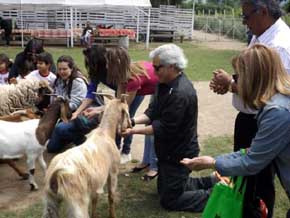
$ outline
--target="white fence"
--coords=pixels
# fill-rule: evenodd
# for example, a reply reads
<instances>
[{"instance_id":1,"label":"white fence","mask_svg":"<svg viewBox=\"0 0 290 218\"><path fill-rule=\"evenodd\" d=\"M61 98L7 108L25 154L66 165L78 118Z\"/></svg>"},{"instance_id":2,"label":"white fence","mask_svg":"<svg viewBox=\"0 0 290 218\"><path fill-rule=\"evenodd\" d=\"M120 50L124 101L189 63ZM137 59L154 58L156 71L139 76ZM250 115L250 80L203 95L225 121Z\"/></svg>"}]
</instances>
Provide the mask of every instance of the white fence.
<instances>
[{"instance_id":1,"label":"white fence","mask_svg":"<svg viewBox=\"0 0 290 218\"><path fill-rule=\"evenodd\" d=\"M146 34L147 22L147 16L142 12L135 9L130 9L111 7L98 7L91 9L73 9L73 27L76 28L84 27L87 21L89 21L94 25L103 24L112 25L116 28L128 28L137 30L137 21L139 16L139 33L144 36ZM184 38L192 38L192 9L181 9L174 6L160 6L160 8L151 8L150 27L153 30L168 30L173 31L175 36L184 35ZM204 16L196 15L194 21L194 29L203 31L206 33L215 33L217 36L226 35L230 38L246 40L246 29L242 24L241 20L233 17ZM70 28L70 9L62 9L60 10L32 11L23 11L23 24L24 28L36 29L39 28L49 29L62 28ZM7 18L11 18L16 21L16 25L21 28L20 11L15 9L16 10L4 11L0 11L0 16ZM148 9L141 8L146 13L148 13ZM216 40L220 40L219 36Z\"/></svg>"},{"instance_id":2,"label":"white fence","mask_svg":"<svg viewBox=\"0 0 290 218\"><path fill-rule=\"evenodd\" d=\"M73 24L74 28L83 27L88 20L94 25L103 24L112 25L116 28L131 28L135 30L137 29L137 20L139 15L139 26L141 34L145 34L147 25L147 16L140 11L131 9L122 9L114 7L98 7L91 9L73 9ZM171 6L160 6L160 8L151 8L151 24L150 22L151 29L166 30L173 30L177 34L181 33L189 38L191 36L192 16L192 10L181 9ZM69 9L65 9L61 10L30 11L22 11L23 21L23 27L32 29L39 28L51 29L58 28L70 28L70 13ZM15 20L17 27L21 28L20 9L14 9L16 10L0 11L0 16ZM148 13L148 9L141 8L147 13Z\"/></svg>"}]
</instances>

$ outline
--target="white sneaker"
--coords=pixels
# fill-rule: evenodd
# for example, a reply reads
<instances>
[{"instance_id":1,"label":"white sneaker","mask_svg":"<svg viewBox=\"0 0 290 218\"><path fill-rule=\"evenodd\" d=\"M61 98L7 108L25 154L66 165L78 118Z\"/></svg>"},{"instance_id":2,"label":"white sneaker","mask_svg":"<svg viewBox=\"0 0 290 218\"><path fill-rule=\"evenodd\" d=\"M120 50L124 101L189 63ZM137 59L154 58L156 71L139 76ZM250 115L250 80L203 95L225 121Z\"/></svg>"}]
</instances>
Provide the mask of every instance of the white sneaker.
<instances>
[{"instance_id":1,"label":"white sneaker","mask_svg":"<svg viewBox=\"0 0 290 218\"><path fill-rule=\"evenodd\" d=\"M126 163L131 161L132 159L130 152L129 154L121 154L121 158L120 163L122 164L126 164Z\"/></svg>"}]
</instances>

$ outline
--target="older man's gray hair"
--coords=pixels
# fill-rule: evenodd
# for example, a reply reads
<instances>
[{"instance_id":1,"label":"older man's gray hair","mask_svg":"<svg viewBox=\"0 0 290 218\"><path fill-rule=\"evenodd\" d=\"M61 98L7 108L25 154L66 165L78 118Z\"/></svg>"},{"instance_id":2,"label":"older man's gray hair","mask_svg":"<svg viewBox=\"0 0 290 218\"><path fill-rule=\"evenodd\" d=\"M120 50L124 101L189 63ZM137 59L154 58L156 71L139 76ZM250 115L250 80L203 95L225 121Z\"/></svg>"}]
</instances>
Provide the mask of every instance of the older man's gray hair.
<instances>
[{"instance_id":1,"label":"older man's gray hair","mask_svg":"<svg viewBox=\"0 0 290 218\"><path fill-rule=\"evenodd\" d=\"M166 44L157 48L151 52L150 51L149 57L152 59L158 56L160 60L160 64L163 65L175 65L177 69L182 70L186 68L187 64L187 60L182 49L176 45L174 44Z\"/></svg>"},{"instance_id":2,"label":"older man's gray hair","mask_svg":"<svg viewBox=\"0 0 290 218\"><path fill-rule=\"evenodd\" d=\"M278 19L282 16L282 12L279 3L281 2L277 0L240 0L241 4L251 4L258 9L261 7L266 7L268 9L269 13L274 19Z\"/></svg>"}]
</instances>

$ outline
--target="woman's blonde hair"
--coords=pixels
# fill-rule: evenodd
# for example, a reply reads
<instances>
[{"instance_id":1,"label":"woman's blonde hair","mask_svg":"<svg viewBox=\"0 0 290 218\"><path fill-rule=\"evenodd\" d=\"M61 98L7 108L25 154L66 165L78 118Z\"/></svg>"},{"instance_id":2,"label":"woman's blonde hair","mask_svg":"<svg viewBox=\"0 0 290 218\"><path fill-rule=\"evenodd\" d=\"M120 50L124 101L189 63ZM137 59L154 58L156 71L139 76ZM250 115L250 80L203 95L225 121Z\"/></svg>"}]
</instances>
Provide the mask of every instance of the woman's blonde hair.
<instances>
[{"instance_id":1,"label":"woman's blonde hair","mask_svg":"<svg viewBox=\"0 0 290 218\"><path fill-rule=\"evenodd\" d=\"M251 47L247 49L242 52L232 60L232 65L234 69L238 75L238 93L244 102L246 107L247 106L251 108L256 109L262 108L271 97L277 93L285 94L286 95L290 95L290 77L286 71L277 52L263 45L259 44L256 44Z\"/></svg>"},{"instance_id":2,"label":"woman's blonde hair","mask_svg":"<svg viewBox=\"0 0 290 218\"><path fill-rule=\"evenodd\" d=\"M129 70L129 78L127 79L131 79L135 77L135 78L139 78L139 77L144 75L145 76L148 78L149 78L149 75L148 75L146 70L143 64L139 61L140 62L131 62Z\"/></svg>"}]
</instances>

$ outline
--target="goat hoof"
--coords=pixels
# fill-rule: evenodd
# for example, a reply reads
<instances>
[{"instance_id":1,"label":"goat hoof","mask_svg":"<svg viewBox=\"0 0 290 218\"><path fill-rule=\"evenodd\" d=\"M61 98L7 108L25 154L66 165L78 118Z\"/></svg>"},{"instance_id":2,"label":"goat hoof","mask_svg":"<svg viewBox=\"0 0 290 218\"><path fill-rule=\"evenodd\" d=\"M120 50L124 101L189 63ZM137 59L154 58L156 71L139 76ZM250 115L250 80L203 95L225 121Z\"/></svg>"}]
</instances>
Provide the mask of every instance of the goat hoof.
<instances>
[{"instance_id":1,"label":"goat hoof","mask_svg":"<svg viewBox=\"0 0 290 218\"><path fill-rule=\"evenodd\" d=\"M38 189L38 187L36 185L32 184L30 184L30 191L37 191Z\"/></svg>"},{"instance_id":2,"label":"goat hoof","mask_svg":"<svg viewBox=\"0 0 290 218\"><path fill-rule=\"evenodd\" d=\"M29 174L27 173L25 173L21 175L20 174L21 180L27 180L29 178Z\"/></svg>"}]
</instances>

